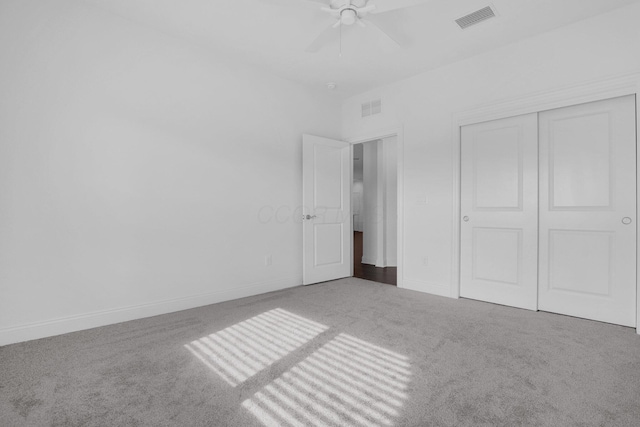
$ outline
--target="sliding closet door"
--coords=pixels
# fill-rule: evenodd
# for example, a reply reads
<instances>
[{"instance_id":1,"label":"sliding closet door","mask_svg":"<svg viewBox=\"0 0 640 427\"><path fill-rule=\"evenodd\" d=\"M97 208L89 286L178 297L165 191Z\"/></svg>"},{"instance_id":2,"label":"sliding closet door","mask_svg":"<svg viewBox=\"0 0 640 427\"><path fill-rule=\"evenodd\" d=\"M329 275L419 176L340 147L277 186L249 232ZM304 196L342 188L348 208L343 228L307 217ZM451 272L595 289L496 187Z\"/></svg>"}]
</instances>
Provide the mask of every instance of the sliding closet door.
<instances>
[{"instance_id":1,"label":"sliding closet door","mask_svg":"<svg viewBox=\"0 0 640 427\"><path fill-rule=\"evenodd\" d=\"M547 311L635 327L636 293L636 154L635 98L630 96L548 111L540 114L540 242L539 310Z\"/></svg>"},{"instance_id":2,"label":"sliding closet door","mask_svg":"<svg viewBox=\"0 0 640 427\"><path fill-rule=\"evenodd\" d=\"M538 191L537 158L537 113L462 127L461 134L461 296L501 304L535 310L537 306L537 197Z\"/></svg>"}]
</instances>

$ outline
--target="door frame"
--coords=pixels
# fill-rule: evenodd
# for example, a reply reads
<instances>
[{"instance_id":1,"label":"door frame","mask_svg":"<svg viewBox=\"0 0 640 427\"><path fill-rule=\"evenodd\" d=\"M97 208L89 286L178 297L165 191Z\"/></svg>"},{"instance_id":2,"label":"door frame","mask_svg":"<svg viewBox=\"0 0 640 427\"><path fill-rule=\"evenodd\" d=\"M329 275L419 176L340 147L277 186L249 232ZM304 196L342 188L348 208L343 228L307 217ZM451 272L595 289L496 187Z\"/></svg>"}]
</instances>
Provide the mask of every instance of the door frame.
<instances>
[{"instance_id":1,"label":"door frame","mask_svg":"<svg viewBox=\"0 0 640 427\"><path fill-rule=\"evenodd\" d=\"M361 133L342 139L351 144L351 161L353 165L353 145L363 143L395 136L397 137L397 288L403 288L403 279L404 227L403 215L404 161L404 138L403 127L401 125L393 127L389 127L367 132ZM351 256L351 273L353 277L353 256ZM351 222L351 237L353 240L353 219Z\"/></svg>"},{"instance_id":2,"label":"door frame","mask_svg":"<svg viewBox=\"0 0 640 427\"><path fill-rule=\"evenodd\" d=\"M453 201L452 264L451 278L452 276L451 297L460 298L460 257L461 185L461 127L468 125L520 115L533 113L628 95L636 95L636 170L640 172L640 146L638 139L638 127L640 123L640 72L635 72L563 87L554 90L544 91L483 105L470 109L453 113L452 128ZM640 336L640 261L640 242L638 238L638 231L636 237L636 331ZM636 223L639 219L638 204L640 200L640 173L636 173Z\"/></svg>"}]
</instances>

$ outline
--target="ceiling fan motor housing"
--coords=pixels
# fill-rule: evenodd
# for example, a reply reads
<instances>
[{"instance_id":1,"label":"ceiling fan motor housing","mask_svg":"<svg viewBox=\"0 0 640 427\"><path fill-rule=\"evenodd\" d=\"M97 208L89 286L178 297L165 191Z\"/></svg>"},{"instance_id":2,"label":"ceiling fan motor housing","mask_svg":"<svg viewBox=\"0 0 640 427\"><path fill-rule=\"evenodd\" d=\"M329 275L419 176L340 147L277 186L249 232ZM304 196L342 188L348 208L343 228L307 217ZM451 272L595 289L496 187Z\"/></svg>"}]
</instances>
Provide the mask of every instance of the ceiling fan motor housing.
<instances>
[{"instance_id":1,"label":"ceiling fan motor housing","mask_svg":"<svg viewBox=\"0 0 640 427\"><path fill-rule=\"evenodd\" d=\"M356 22L357 18L358 18L358 14L356 10L348 8L344 9L340 12L340 19L343 25L351 25Z\"/></svg>"},{"instance_id":2,"label":"ceiling fan motor housing","mask_svg":"<svg viewBox=\"0 0 640 427\"><path fill-rule=\"evenodd\" d=\"M349 2L346 0L331 0L330 2L331 8L335 9L339 9L346 5ZM355 7L358 8L363 7L367 4L367 0L351 0L350 4Z\"/></svg>"},{"instance_id":3,"label":"ceiling fan motor housing","mask_svg":"<svg viewBox=\"0 0 640 427\"><path fill-rule=\"evenodd\" d=\"M351 25L358 21L365 13L369 11L368 8L364 10L359 10L366 6L369 0L330 0L330 8L325 10L333 13L338 19L340 24L345 25Z\"/></svg>"}]
</instances>

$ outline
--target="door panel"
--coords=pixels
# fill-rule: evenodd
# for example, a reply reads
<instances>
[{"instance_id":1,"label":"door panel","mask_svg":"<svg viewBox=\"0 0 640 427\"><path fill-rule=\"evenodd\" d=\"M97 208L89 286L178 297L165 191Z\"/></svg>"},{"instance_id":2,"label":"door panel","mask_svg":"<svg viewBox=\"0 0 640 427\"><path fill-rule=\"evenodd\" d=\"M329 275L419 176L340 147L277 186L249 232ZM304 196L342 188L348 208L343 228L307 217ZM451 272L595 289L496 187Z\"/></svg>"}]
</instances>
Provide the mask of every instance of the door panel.
<instances>
[{"instance_id":1,"label":"door panel","mask_svg":"<svg viewBox=\"0 0 640 427\"><path fill-rule=\"evenodd\" d=\"M325 209L342 209L343 198L342 190L342 186L344 179L342 168L342 150L340 147L328 146L324 146L317 143L313 145L313 159L314 181L313 206Z\"/></svg>"},{"instance_id":2,"label":"door panel","mask_svg":"<svg viewBox=\"0 0 640 427\"><path fill-rule=\"evenodd\" d=\"M343 242L343 224L327 224L313 223L315 243L316 250L314 251L315 255L315 267L320 267L340 264L344 258L342 250Z\"/></svg>"},{"instance_id":3,"label":"door panel","mask_svg":"<svg viewBox=\"0 0 640 427\"><path fill-rule=\"evenodd\" d=\"M491 302L535 310L537 305L537 114L520 116L462 127L461 154L461 214L461 296Z\"/></svg>"},{"instance_id":4,"label":"door panel","mask_svg":"<svg viewBox=\"0 0 640 427\"><path fill-rule=\"evenodd\" d=\"M519 136L520 130L519 126L506 126L493 129L476 130L472 149L473 157L472 161L473 177L473 203L474 211L491 210L489 211L522 210L522 149Z\"/></svg>"},{"instance_id":5,"label":"door panel","mask_svg":"<svg viewBox=\"0 0 640 427\"><path fill-rule=\"evenodd\" d=\"M611 175L614 169L611 164L613 159L611 141L609 134L610 128L610 116L609 112L580 115L553 120L548 136L549 188L549 196L550 210L611 209L611 197L613 193Z\"/></svg>"},{"instance_id":6,"label":"door panel","mask_svg":"<svg viewBox=\"0 0 640 427\"><path fill-rule=\"evenodd\" d=\"M553 290L604 296L610 297L611 293L612 275L612 254L614 233L597 231L563 230L549 230L549 248L547 261L549 270L549 289Z\"/></svg>"},{"instance_id":7,"label":"door panel","mask_svg":"<svg viewBox=\"0 0 640 427\"><path fill-rule=\"evenodd\" d=\"M564 314L629 326L636 325L636 195L635 98L630 96L543 112L539 114L540 137L540 254L539 309ZM625 216L631 220L629 224L622 223Z\"/></svg>"},{"instance_id":8,"label":"door panel","mask_svg":"<svg viewBox=\"0 0 640 427\"><path fill-rule=\"evenodd\" d=\"M304 210L303 229L303 281L304 285L351 276L351 247L352 243L351 222L351 145L345 142L309 135L303 135L303 202Z\"/></svg>"},{"instance_id":9,"label":"door panel","mask_svg":"<svg viewBox=\"0 0 640 427\"><path fill-rule=\"evenodd\" d=\"M478 227L473 229L473 280L480 280L518 285L519 281L522 258L522 229L514 229L484 228Z\"/></svg>"}]
</instances>

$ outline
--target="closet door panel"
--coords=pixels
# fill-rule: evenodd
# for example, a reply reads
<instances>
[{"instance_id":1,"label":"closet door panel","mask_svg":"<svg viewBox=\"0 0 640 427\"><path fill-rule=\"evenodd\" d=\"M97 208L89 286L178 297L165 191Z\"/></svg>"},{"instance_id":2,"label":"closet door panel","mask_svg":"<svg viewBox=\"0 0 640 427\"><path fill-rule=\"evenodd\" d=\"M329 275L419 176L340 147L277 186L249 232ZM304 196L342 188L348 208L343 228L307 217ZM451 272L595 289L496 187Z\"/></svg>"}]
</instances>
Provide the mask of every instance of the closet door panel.
<instances>
[{"instance_id":1,"label":"closet door panel","mask_svg":"<svg viewBox=\"0 0 640 427\"><path fill-rule=\"evenodd\" d=\"M539 114L540 142L540 242L539 309L574 316L629 326L636 326L636 160L635 97L630 96L543 112Z\"/></svg>"},{"instance_id":2,"label":"closet door panel","mask_svg":"<svg viewBox=\"0 0 640 427\"><path fill-rule=\"evenodd\" d=\"M535 310L537 306L537 148L537 113L462 127L461 136L461 296L501 304Z\"/></svg>"}]
</instances>

